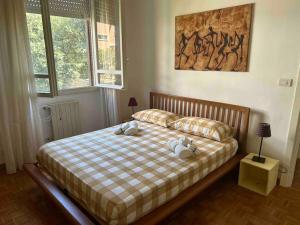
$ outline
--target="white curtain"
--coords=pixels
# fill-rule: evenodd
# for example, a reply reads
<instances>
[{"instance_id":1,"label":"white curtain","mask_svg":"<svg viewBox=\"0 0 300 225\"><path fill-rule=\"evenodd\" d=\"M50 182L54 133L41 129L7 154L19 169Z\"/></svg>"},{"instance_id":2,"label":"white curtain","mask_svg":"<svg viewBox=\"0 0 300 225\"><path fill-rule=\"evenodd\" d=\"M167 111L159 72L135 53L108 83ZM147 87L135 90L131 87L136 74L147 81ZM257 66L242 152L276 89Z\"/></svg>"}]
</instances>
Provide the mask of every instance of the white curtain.
<instances>
[{"instance_id":1,"label":"white curtain","mask_svg":"<svg viewBox=\"0 0 300 225\"><path fill-rule=\"evenodd\" d=\"M104 116L102 118L104 119L104 123L105 127L108 127L113 126L119 124L119 117L118 98L117 91L113 89L107 88L100 88L100 93L102 105L102 112Z\"/></svg>"},{"instance_id":2,"label":"white curtain","mask_svg":"<svg viewBox=\"0 0 300 225\"><path fill-rule=\"evenodd\" d=\"M24 0L0 0L0 110L0 149L4 158L7 173L13 173L22 168L24 163L34 162L37 149L41 143L41 129L38 109L36 103L37 97L35 92L32 61L30 52L29 41L26 22L26 14Z\"/></svg>"}]
</instances>

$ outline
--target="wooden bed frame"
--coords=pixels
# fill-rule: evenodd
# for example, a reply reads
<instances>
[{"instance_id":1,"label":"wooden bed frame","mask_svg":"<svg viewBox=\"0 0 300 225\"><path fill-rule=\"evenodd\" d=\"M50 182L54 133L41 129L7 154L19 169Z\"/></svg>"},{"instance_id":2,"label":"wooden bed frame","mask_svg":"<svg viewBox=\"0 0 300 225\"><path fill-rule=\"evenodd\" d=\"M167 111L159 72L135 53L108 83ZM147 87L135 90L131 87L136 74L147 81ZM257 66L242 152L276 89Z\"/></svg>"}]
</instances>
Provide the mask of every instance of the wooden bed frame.
<instances>
[{"instance_id":1,"label":"wooden bed frame","mask_svg":"<svg viewBox=\"0 0 300 225\"><path fill-rule=\"evenodd\" d=\"M164 110L186 116L196 116L208 118L221 121L231 126L235 129L236 133L235 137L239 143L238 153L226 163L206 176L206 177L185 190L173 199L134 222L135 225L156 224L160 222L192 199L216 181L234 169L239 165L239 161L246 155L246 148L250 109L246 107L235 105L190 98L152 92L150 94L150 108L155 108ZM46 194L62 211L72 224L91 225L99 224L90 214L72 199L64 191L59 188L49 174L47 174L36 164L25 164L24 169L43 190ZM100 224L108 224L101 220Z\"/></svg>"}]
</instances>

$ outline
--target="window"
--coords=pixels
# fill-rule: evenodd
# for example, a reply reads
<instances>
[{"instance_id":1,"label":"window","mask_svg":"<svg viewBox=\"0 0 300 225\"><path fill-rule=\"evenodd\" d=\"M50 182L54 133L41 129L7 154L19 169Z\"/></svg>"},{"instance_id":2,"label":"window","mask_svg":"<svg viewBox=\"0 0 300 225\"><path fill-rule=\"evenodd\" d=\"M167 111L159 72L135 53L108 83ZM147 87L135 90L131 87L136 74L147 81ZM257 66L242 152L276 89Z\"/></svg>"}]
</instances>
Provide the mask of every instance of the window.
<instances>
[{"instance_id":1,"label":"window","mask_svg":"<svg viewBox=\"0 0 300 225\"><path fill-rule=\"evenodd\" d=\"M123 67L122 52L121 11L121 4L120 0L95 0L95 7L96 10L95 15L95 25L96 37L98 37L96 48L96 59L97 57L95 84L101 86L106 87L110 87L123 88ZM98 38L106 36L106 41L103 41L104 38Z\"/></svg>"},{"instance_id":2,"label":"window","mask_svg":"<svg viewBox=\"0 0 300 225\"><path fill-rule=\"evenodd\" d=\"M58 90L61 90L73 88L90 86L89 58L88 39L86 26L86 22L84 19L72 18L56 16L51 16L51 23L53 44L55 63L56 70L57 84Z\"/></svg>"},{"instance_id":3,"label":"window","mask_svg":"<svg viewBox=\"0 0 300 225\"><path fill-rule=\"evenodd\" d=\"M42 96L54 96L59 94L63 90L90 86L94 83L97 86L102 86L116 88L123 87L122 57L121 42L120 4L119 0L27 0L27 21L37 91ZM92 43L91 33L97 34L95 43ZM91 11L91 4L97 7L92 7L95 11ZM96 19L92 19L91 15L95 15ZM97 54L91 54L93 52Z\"/></svg>"},{"instance_id":4,"label":"window","mask_svg":"<svg viewBox=\"0 0 300 225\"><path fill-rule=\"evenodd\" d=\"M108 35L98 34L98 41L108 41Z\"/></svg>"},{"instance_id":5,"label":"window","mask_svg":"<svg viewBox=\"0 0 300 225\"><path fill-rule=\"evenodd\" d=\"M43 26L42 17L40 13L27 13L27 23L29 34L29 39L31 47L31 51L33 60L33 67L35 75L36 88L38 93L45 94L50 94L50 82L48 72L46 52L45 47ZM36 8L36 12L40 12L40 8Z\"/></svg>"}]
</instances>

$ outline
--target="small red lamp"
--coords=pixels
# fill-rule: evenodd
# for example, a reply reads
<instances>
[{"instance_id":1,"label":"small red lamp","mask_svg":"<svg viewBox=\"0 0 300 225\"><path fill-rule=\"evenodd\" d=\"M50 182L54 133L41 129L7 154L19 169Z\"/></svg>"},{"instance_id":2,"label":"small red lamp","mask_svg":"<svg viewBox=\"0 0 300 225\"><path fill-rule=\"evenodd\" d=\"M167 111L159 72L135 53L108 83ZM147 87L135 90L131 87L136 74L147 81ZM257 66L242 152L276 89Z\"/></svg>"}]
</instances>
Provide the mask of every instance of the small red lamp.
<instances>
[{"instance_id":1,"label":"small red lamp","mask_svg":"<svg viewBox=\"0 0 300 225\"><path fill-rule=\"evenodd\" d=\"M132 107L132 114L134 114L134 107L138 106L138 104L135 98L133 97L132 96L129 100L128 106L131 107Z\"/></svg>"}]
</instances>

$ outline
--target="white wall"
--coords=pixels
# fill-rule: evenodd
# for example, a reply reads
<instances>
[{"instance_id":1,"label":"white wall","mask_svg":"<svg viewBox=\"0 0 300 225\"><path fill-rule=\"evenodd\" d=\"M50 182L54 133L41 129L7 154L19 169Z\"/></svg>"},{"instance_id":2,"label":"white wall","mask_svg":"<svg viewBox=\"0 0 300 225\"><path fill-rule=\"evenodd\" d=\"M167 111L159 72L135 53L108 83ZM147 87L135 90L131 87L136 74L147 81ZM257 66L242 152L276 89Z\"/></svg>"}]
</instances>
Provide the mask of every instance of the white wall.
<instances>
[{"instance_id":1,"label":"white wall","mask_svg":"<svg viewBox=\"0 0 300 225\"><path fill-rule=\"evenodd\" d=\"M292 111L291 115L289 130L288 134L286 152L285 157L287 158L286 161L289 162L289 169L288 173L287 173L282 176L281 183L286 186L291 186L292 184L296 166L297 160L298 156L299 157L298 153L300 144L300 90L300 66L299 64L299 69L298 78L295 84L296 88L294 96L294 102Z\"/></svg>"},{"instance_id":2,"label":"white wall","mask_svg":"<svg viewBox=\"0 0 300 225\"><path fill-rule=\"evenodd\" d=\"M125 76L126 83L125 90L120 91L120 108L121 120L125 120L129 118L131 114L131 109L127 106L129 97L136 97L138 104L137 110L140 110L149 107L149 93L152 89L154 81L154 30L153 17L154 5L152 0L125 0L125 25L124 29L125 37L125 54L127 59L126 63Z\"/></svg>"},{"instance_id":3,"label":"white wall","mask_svg":"<svg viewBox=\"0 0 300 225\"><path fill-rule=\"evenodd\" d=\"M264 140L263 153L279 159L284 159L290 117L293 101L294 88L278 87L278 79L283 78L296 78L298 66L300 62L300 15L298 11L300 7L300 1L292 0L258 0L254 1L240 0L184 0L155 0L154 11L155 29L155 90L162 92L241 105L249 107L252 109L248 141L248 151L256 151L258 147L258 139L255 135L255 129L258 123L262 121L271 123L272 137ZM240 73L232 72L178 71L174 70L175 38L175 16L232 6L255 2L250 58L249 72Z\"/></svg>"}]
</instances>

